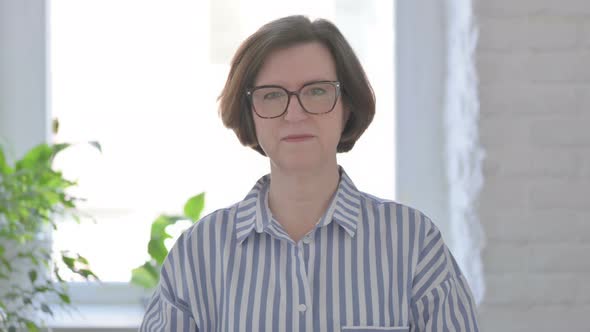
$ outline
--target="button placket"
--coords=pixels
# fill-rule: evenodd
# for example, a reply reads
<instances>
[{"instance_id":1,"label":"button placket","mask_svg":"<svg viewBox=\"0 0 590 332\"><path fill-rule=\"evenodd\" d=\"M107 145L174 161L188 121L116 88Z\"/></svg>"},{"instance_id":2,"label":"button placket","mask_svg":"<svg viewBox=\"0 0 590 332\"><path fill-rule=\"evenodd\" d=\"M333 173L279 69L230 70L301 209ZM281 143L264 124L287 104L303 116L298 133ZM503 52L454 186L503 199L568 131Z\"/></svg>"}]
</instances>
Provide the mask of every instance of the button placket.
<instances>
[{"instance_id":1,"label":"button placket","mask_svg":"<svg viewBox=\"0 0 590 332\"><path fill-rule=\"evenodd\" d=\"M297 244L294 248L294 255L296 256L295 260L297 261L297 275L299 279L300 277L301 284L304 288L304 292L303 297L298 298L300 302L297 306L297 310L302 314L305 314L309 307L306 303L311 300L311 296L309 286L309 281L307 278L307 274L305 269L304 248L303 241Z\"/></svg>"}]
</instances>

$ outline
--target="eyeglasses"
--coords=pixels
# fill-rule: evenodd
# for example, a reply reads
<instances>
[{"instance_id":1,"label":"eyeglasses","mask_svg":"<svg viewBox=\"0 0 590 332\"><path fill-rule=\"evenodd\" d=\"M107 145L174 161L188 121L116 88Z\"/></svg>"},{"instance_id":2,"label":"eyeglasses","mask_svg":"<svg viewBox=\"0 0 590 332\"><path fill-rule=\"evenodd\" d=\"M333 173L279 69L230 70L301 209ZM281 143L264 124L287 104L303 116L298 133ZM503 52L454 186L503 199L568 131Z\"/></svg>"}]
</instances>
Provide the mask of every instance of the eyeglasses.
<instances>
[{"instance_id":1,"label":"eyeglasses","mask_svg":"<svg viewBox=\"0 0 590 332\"><path fill-rule=\"evenodd\" d=\"M316 81L305 84L298 91L290 91L278 85L266 85L255 87L246 91L250 103L254 111L259 117L267 119L276 118L281 116L287 111L292 95L295 95L304 111L311 114L322 114L331 112L334 108L340 95L340 82L336 81Z\"/></svg>"}]
</instances>

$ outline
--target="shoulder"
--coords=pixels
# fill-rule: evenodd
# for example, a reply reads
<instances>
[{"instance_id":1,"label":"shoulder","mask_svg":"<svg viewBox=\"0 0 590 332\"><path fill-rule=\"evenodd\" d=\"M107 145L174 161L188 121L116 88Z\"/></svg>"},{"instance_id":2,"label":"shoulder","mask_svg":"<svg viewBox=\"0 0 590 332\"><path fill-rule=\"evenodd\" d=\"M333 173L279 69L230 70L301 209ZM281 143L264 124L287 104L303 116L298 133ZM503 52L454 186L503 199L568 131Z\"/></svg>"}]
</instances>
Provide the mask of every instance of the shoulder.
<instances>
[{"instance_id":1,"label":"shoulder","mask_svg":"<svg viewBox=\"0 0 590 332\"><path fill-rule=\"evenodd\" d=\"M391 200L381 198L367 193L361 192L361 206L363 210L362 219L363 224L369 223L373 220L379 221L386 226L386 229L390 231L393 240L403 247L417 255L416 259L432 249L438 249L446 246L443 240L441 232L432 219L425 213L421 210L414 207Z\"/></svg>"},{"instance_id":2,"label":"shoulder","mask_svg":"<svg viewBox=\"0 0 590 332\"><path fill-rule=\"evenodd\" d=\"M206 254L217 251L234 233L234 218L237 204L216 210L202 217L188 228L184 230L176 240L170 250L167 258L178 257L177 260L190 259L194 259L194 253Z\"/></svg>"},{"instance_id":3,"label":"shoulder","mask_svg":"<svg viewBox=\"0 0 590 332\"><path fill-rule=\"evenodd\" d=\"M421 231L425 234L439 233L439 230L431 218L422 211L413 207L393 200L381 198L365 192L359 192L361 199L361 206L366 209L373 209L385 214L385 218L394 223L400 227L412 228Z\"/></svg>"},{"instance_id":4,"label":"shoulder","mask_svg":"<svg viewBox=\"0 0 590 332\"><path fill-rule=\"evenodd\" d=\"M161 273L166 276L172 275L179 276L193 270L191 269L186 269L186 266L204 266L209 260L203 258L220 251L229 238L234 234L232 218L231 216L235 209L234 205L231 206L214 211L203 217L182 232L171 247L162 266ZM179 288L174 286L179 280L175 279L167 283L167 288L177 292Z\"/></svg>"},{"instance_id":5,"label":"shoulder","mask_svg":"<svg viewBox=\"0 0 590 332\"><path fill-rule=\"evenodd\" d=\"M202 237L204 232L210 231L211 229L215 229L219 231L221 228L228 229L234 222L235 216L239 202L232 205L224 208L218 209L202 217L187 229L182 234L188 238L198 237Z\"/></svg>"},{"instance_id":6,"label":"shoulder","mask_svg":"<svg viewBox=\"0 0 590 332\"><path fill-rule=\"evenodd\" d=\"M413 207L391 200L384 199L365 193L361 193L361 205L367 210L371 208L385 218L385 222L391 224L392 234L395 236L394 241L412 255L411 259L416 266L415 270L418 275L423 271L431 271L428 273L441 272L440 276L446 279L451 277L456 278L462 277L462 273L456 261L444 240L442 233L433 220L422 211Z\"/></svg>"}]
</instances>

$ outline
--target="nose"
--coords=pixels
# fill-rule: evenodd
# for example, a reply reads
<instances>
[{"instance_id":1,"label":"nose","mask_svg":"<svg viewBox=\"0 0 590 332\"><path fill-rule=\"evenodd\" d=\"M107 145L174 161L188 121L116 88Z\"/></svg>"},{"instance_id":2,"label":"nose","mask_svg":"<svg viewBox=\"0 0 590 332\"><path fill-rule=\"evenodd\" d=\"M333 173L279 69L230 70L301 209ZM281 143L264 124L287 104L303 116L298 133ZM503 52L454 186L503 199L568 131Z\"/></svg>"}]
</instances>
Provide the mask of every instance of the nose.
<instances>
[{"instance_id":1,"label":"nose","mask_svg":"<svg viewBox=\"0 0 590 332\"><path fill-rule=\"evenodd\" d=\"M289 97L290 99L289 103L284 119L288 121L300 121L308 118L309 114L303 109L295 93L290 93Z\"/></svg>"}]
</instances>

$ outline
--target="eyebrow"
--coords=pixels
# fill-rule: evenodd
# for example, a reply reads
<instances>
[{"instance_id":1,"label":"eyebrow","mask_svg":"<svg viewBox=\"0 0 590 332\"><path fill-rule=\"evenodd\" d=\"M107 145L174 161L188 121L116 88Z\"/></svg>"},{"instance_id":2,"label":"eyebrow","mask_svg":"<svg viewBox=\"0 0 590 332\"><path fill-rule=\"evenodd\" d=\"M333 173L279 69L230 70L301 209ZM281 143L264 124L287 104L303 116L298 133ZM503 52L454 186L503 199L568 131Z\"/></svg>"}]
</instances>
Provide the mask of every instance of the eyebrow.
<instances>
[{"instance_id":1,"label":"eyebrow","mask_svg":"<svg viewBox=\"0 0 590 332\"><path fill-rule=\"evenodd\" d=\"M308 80L299 85L299 87L301 87L307 84L316 82L327 81L337 81L337 79L311 79L313 80ZM268 86L278 86L283 87L287 84L273 83L268 83L264 84L258 84L253 87Z\"/></svg>"}]
</instances>

